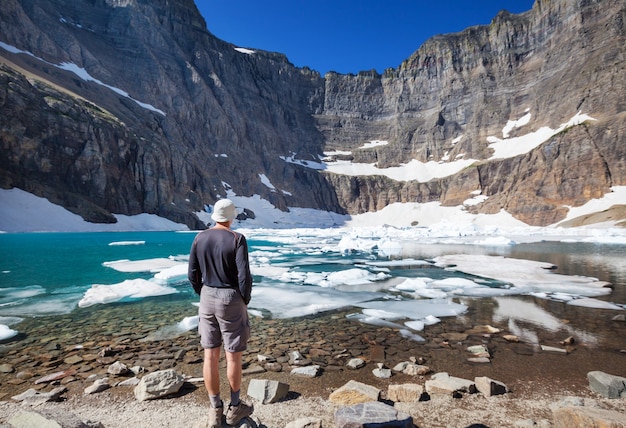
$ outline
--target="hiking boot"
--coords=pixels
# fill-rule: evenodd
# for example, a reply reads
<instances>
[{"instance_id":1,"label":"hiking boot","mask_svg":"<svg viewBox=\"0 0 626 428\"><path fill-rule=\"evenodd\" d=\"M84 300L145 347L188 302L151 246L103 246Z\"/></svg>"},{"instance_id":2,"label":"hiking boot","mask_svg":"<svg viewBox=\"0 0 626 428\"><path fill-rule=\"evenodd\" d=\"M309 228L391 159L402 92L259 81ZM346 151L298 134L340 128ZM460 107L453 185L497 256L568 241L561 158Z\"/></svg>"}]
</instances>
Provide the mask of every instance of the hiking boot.
<instances>
[{"instance_id":1,"label":"hiking boot","mask_svg":"<svg viewBox=\"0 0 626 428\"><path fill-rule=\"evenodd\" d=\"M208 422L207 427L210 428L222 428L223 407L220 407L216 408L210 407L209 410Z\"/></svg>"},{"instance_id":2,"label":"hiking boot","mask_svg":"<svg viewBox=\"0 0 626 428\"><path fill-rule=\"evenodd\" d=\"M226 423L229 425L233 425L237 423L244 418L250 416L253 412L253 406L245 404L243 401L240 401L240 404L236 406L229 405L226 414Z\"/></svg>"}]
</instances>

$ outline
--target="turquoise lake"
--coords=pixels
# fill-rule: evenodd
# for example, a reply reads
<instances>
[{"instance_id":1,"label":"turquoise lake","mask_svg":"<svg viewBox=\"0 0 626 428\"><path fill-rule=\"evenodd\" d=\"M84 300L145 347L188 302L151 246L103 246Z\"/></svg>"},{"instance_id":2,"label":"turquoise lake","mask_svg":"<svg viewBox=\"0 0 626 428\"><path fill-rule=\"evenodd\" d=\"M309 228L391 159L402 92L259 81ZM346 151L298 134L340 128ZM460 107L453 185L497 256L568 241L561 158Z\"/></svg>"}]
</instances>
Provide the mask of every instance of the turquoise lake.
<instances>
[{"instance_id":1,"label":"turquoise lake","mask_svg":"<svg viewBox=\"0 0 626 428\"><path fill-rule=\"evenodd\" d=\"M394 312L394 305L425 303L433 316L455 316L463 312L469 300L477 298L470 292L455 291L442 285L428 289L437 293L436 298L416 300L394 288L407 279L422 280L427 284L437 284L473 282L488 291L492 289L510 293L509 286L496 278L476 278L458 271L437 268L426 262L439 255L461 253L482 254L548 262L557 266L555 272L570 276L592 277L611 283L611 293L594 298L617 305L617 310L626 306L626 245L577 242L541 242L491 247L468 245L415 243L406 247L405 254L392 257L380 254L376 247L363 250L341 250L338 246L343 236L341 231L262 231L247 231L255 288L250 310L258 316L288 318L354 305L360 308L369 307L362 302L375 301L381 305L373 305L356 318L366 322L378 306ZM156 272L148 268L126 271L110 267L121 261L144 262L167 259L184 266L195 232L95 232L91 233L44 233L0 234L0 322L19 332L19 320L26 318L63 315L79 310L78 304L96 283L106 290L117 284L118 291L127 285L140 287L154 281ZM168 291L153 295L149 293L136 297L122 294L96 306L89 306L92 310L109 305L149 303L166 309L169 302L191 305L198 300L181 270L157 282ZM549 298L545 316L562 316L558 312L571 310L565 302L555 302ZM589 308L575 309L594 318L620 312ZM418 321L427 317L422 305L407 314ZM513 293L512 299L529 300L523 293ZM524 320L542 327L543 320ZM500 298L498 293L483 299Z\"/></svg>"}]
</instances>

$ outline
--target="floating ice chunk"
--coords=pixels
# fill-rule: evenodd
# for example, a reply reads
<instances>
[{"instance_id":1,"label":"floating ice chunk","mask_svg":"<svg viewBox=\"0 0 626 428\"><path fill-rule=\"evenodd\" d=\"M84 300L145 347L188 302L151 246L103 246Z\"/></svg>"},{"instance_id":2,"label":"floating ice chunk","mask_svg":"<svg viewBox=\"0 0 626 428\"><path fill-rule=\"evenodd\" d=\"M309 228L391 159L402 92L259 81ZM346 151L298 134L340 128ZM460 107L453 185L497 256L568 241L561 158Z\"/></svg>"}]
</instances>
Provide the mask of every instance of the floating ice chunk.
<instances>
[{"instance_id":1,"label":"floating ice chunk","mask_svg":"<svg viewBox=\"0 0 626 428\"><path fill-rule=\"evenodd\" d=\"M401 283L395 286L396 289L403 291L415 291L424 289L428 287L427 283L431 283L433 281L429 278L407 278Z\"/></svg>"},{"instance_id":2,"label":"floating ice chunk","mask_svg":"<svg viewBox=\"0 0 626 428\"><path fill-rule=\"evenodd\" d=\"M404 318L402 315L395 313L383 310L369 309L363 309L363 314L370 316L388 320L395 320L399 319Z\"/></svg>"},{"instance_id":3,"label":"floating ice chunk","mask_svg":"<svg viewBox=\"0 0 626 428\"><path fill-rule=\"evenodd\" d=\"M408 321L404 323L405 326L413 330L417 331L421 331L424 329L425 325L424 321L420 321L418 320L416 321Z\"/></svg>"},{"instance_id":4,"label":"floating ice chunk","mask_svg":"<svg viewBox=\"0 0 626 428\"><path fill-rule=\"evenodd\" d=\"M111 285L94 284L90 289L86 291L83 297L78 304L79 307L86 307L98 304L105 304L119 301L125 298L141 298L171 294L177 293L177 290L171 287L158 284L154 282L142 279L135 279L133 280L126 280L120 283Z\"/></svg>"},{"instance_id":5,"label":"floating ice chunk","mask_svg":"<svg viewBox=\"0 0 626 428\"><path fill-rule=\"evenodd\" d=\"M175 324L162 327L140 340L142 342L146 342L172 339L179 336L184 333L197 327L199 322L199 316L189 316Z\"/></svg>"},{"instance_id":6,"label":"floating ice chunk","mask_svg":"<svg viewBox=\"0 0 626 428\"><path fill-rule=\"evenodd\" d=\"M357 320L362 323L370 325L373 325L381 327L387 327L399 330L403 328L402 325L373 316L369 316L364 314L350 314L346 317L349 319L353 319Z\"/></svg>"},{"instance_id":7,"label":"floating ice chunk","mask_svg":"<svg viewBox=\"0 0 626 428\"><path fill-rule=\"evenodd\" d=\"M253 275L257 275L272 279L278 280L283 282L298 283L309 285L315 285L321 287L337 287L343 285L353 285L368 284L386 279L390 276L384 272L371 272L365 269L354 268L332 272L319 272L293 271L288 268L268 265L262 266L251 266L251 271Z\"/></svg>"},{"instance_id":8,"label":"floating ice chunk","mask_svg":"<svg viewBox=\"0 0 626 428\"><path fill-rule=\"evenodd\" d=\"M389 276L381 272L377 273L373 273L365 269L351 268L353 269L344 270L330 273L325 276L325 278L320 280L317 285L328 287L332 287L340 285L352 285L369 283L382 280Z\"/></svg>"},{"instance_id":9,"label":"floating ice chunk","mask_svg":"<svg viewBox=\"0 0 626 428\"><path fill-rule=\"evenodd\" d=\"M438 318L434 316L430 315L427 315L423 320L426 326L427 325L433 325L438 323L442 321Z\"/></svg>"},{"instance_id":10,"label":"floating ice chunk","mask_svg":"<svg viewBox=\"0 0 626 428\"><path fill-rule=\"evenodd\" d=\"M187 278L188 274L188 264L179 264L163 270L154 275L154 278L157 282L166 284L179 281Z\"/></svg>"},{"instance_id":11,"label":"floating ice chunk","mask_svg":"<svg viewBox=\"0 0 626 428\"><path fill-rule=\"evenodd\" d=\"M450 294L461 296L474 297L489 297L509 295L517 295L522 294L521 290L514 288L510 288L510 289L494 287L480 286L481 287L467 288L462 288L450 291Z\"/></svg>"},{"instance_id":12,"label":"floating ice chunk","mask_svg":"<svg viewBox=\"0 0 626 428\"><path fill-rule=\"evenodd\" d=\"M626 244L626 236L613 236L609 235L603 236L597 235L599 236L593 236L583 239L582 242L589 242L603 244Z\"/></svg>"},{"instance_id":13,"label":"floating ice chunk","mask_svg":"<svg viewBox=\"0 0 626 428\"><path fill-rule=\"evenodd\" d=\"M123 246L140 245L144 245L145 243L145 241L118 241L116 242L112 242L107 245L112 246Z\"/></svg>"},{"instance_id":14,"label":"floating ice chunk","mask_svg":"<svg viewBox=\"0 0 626 428\"><path fill-rule=\"evenodd\" d=\"M278 279L283 280L282 276L288 274L290 269L286 267L282 267L267 265L251 265L250 267L252 275L265 277L271 279Z\"/></svg>"},{"instance_id":15,"label":"floating ice chunk","mask_svg":"<svg viewBox=\"0 0 626 428\"><path fill-rule=\"evenodd\" d=\"M14 330L3 324L0 324L0 341L6 340L11 338L17 335L18 331Z\"/></svg>"},{"instance_id":16,"label":"floating ice chunk","mask_svg":"<svg viewBox=\"0 0 626 428\"><path fill-rule=\"evenodd\" d=\"M448 293L442 290L427 288L425 289L419 289L414 291L414 296L415 294L418 298L419 297L430 299L442 299L448 297Z\"/></svg>"},{"instance_id":17,"label":"floating ice chunk","mask_svg":"<svg viewBox=\"0 0 626 428\"><path fill-rule=\"evenodd\" d=\"M503 246L514 245L515 241L505 237L501 236L495 237L488 237L484 239L475 241L474 244L478 245L489 246Z\"/></svg>"},{"instance_id":18,"label":"floating ice chunk","mask_svg":"<svg viewBox=\"0 0 626 428\"><path fill-rule=\"evenodd\" d=\"M281 256L281 253L277 251L258 250L249 252L249 256L252 264L254 260L254 262L261 263L267 263L271 261L271 259Z\"/></svg>"},{"instance_id":19,"label":"floating ice chunk","mask_svg":"<svg viewBox=\"0 0 626 428\"><path fill-rule=\"evenodd\" d=\"M570 305L577 306L581 306L591 308L601 309L620 310L624 310L622 307L612 303L591 298L582 298L580 299L576 299L566 302Z\"/></svg>"},{"instance_id":20,"label":"floating ice chunk","mask_svg":"<svg viewBox=\"0 0 626 428\"><path fill-rule=\"evenodd\" d=\"M401 243L394 240L385 239L379 243L378 247L378 255L385 257L397 256L401 254L403 246Z\"/></svg>"},{"instance_id":21,"label":"floating ice chunk","mask_svg":"<svg viewBox=\"0 0 626 428\"><path fill-rule=\"evenodd\" d=\"M404 258L404 259L384 261L369 261L365 263L367 265L383 267L403 267L431 265L433 264L429 262L424 260L419 260L411 258Z\"/></svg>"},{"instance_id":22,"label":"floating ice chunk","mask_svg":"<svg viewBox=\"0 0 626 428\"><path fill-rule=\"evenodd\" d=\"M82 290L78 293L69 293L52 294L41 296L37 294L35 299L29 299L15 300L8 304L1 305L3 315L20 317L65 314L70 312L76 307L76 303L82 295Z\"/></svg>"},{"instance_id":23,"label":"floating ice chunk","mask_svg":"<svg viewBox=\"0 0 626 428\"><path fill-rule=\"evenodd\" d=\"M480 287L482 286L473 281L468 279L462 278L445 278L447 279L433 281L430 285L432 287L450 291L455 290L459 288L471 288Z\"/></svg>"},{"instance_id":24,"label":"floating ice chunk","mask_svg":"<svg viewBox=\"0 0 626 428\"><path fill-rule=\"evenodd\" d=\"M498 256L460 254L458 255L448 255L440 256L435 259L436 264L450 270L461 271L470 274L499 280L503 282L512 284L522 292L556 292L592 297L610 294L612 289L606 287L609 283L590 277L561 275L553 272L554 265L547 263L520 259L506 258Z\"/></svg>"},{"instance_id":25,"label":"floating ice chunk","mask_svg":"<svg viewBox=\"0 0 626 428\"><path fill-rule=\"evenodd\" d=\"M337 245L338 249L342 252L363 251L369 252L378 247L378 240L359 238L354 238L346 235L342 237L340 241Z\"/></svg>"},{"instance_id":26,"label":"floating ice chunk","mask_svg":"<svg viewBox=\"0 0 626 428\"><path fill-rule=\"evenodd\" d=\"M288 318L299 317L336 309L352 306L356 303L383 297L382 293L366 292L352 292L348 293L339 291L333 288L328 288L306 285L294 285L277 283L267 286L261 283L254 286L252 290L252 298L249 309L264 309L270 312L274 318ZM384 310L386 308L378 308Z\"/></svg>"},{"instance_id":27,"label":"floating ice chunk","mask_svg":"<svg viewBox=\"0 0 626 428\"><path fill-rule=\"evenodd\" d=\"M198 327L199 323L199 317L197 314L196 316L192 316L186 317L178 323L178 326L185 331L188 331Z\"/></svg>"},{"instance_id":28,"label":"floating ice chunk","mask_svg":"<svg viewBox=\"0 0 626 428\"><path fill-rule=\"evenodd\" d=\"M149 259L133 261L127 260L120 260L108 262L104 262L103 266L109 267L121 272L131 273L142 272L158 272L163 270L180 264L179 262L168 258L152 258L154 259Z\"/></svg>"},{"instance_id":29,"label":"floating ice chunk","mask_svg":"<svg viewBox=\"0 0 626 428\"><path fill-rule=\"evenodd\" d=\"M535 293L538 294L537 298L541 296L538 295L542 294L543 294L543 298L549 298L560 301L567 302L572 300L576 298L570 294L566 293L553 293L549 295L548 295L544 293Z\"/></svg>"},{"instance_id":30,"label":"floating ice chunk","mask_svg":"<svg viewBox=\"0 0 626 428\"><path fill-rule=\"evenodd\" d=\"M45 289L37 284L32 286L0 288L0 307L18 304L19 302L29 298L43 294L45 294Z\"/></svg>"},{"instance_id":31,"label":"floating ice chunk","mask_svg":"<svg viewBox=\"0 0 626 428\"><path fill-rule=\"evenodd\" d=\"M467 306L444 299L430 299L428 300L372 301L357 303L353 306L362 307L360 308L379 309L384 310L400 314L409 319L417 320L426 318L430 315L435 317L450 316L455 316L465 312L467 310Z\"/></svg>"}]
</instances>

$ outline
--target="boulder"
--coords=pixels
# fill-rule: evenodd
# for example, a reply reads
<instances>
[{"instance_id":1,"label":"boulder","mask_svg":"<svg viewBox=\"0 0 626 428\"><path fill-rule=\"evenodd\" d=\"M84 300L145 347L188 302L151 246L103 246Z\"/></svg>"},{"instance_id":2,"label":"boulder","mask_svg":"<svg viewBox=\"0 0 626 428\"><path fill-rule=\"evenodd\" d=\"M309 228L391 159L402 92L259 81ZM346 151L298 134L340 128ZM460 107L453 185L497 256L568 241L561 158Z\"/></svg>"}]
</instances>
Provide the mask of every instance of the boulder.
<instances>
[{"instance_id":1,"label":"boulder","mask_svg":"<svg viewBox=\"0 0 626 428\"><path fill-rule=\"evenodd\" d=\"M364 360L360 358L351 358L346 365L348 368L353 369L358 369L364 367L366 364Z\"/></svg>"},{"instance_id":2,"label":"boulder","mask_svg":"<svg viewBox=\"0 0 626 428\"><path fill-rule=\"evenodd\" d=\"M278 381L255 379L250 380L248 387L247 395L265 404L271 404L280 401L286 397L289 391L289 385Z\"/></svg>"},{"instance_id":3,"label":"boulder","mask_svg":"<svg viewBox=\"0 0 626 428\"><path fill-rule=\"evenodd\" d=\"M402 373L413 376L417 376L426 375L431 373L431 369L427 366L413 363L406 363L402 369ZM401 367L399 364L394 369Z\"/></svg>"},{"instance_id":4,"label":"boulder","mask_svg":"<svg viewBox=\"0 0 626 428\"><path fill-rule=\"evenodd\" d=\"M313 365L309 366L292 368L291 374L307 377L315 377L319 374L320 370L320 366L318 365Z\"/></svg>"},{"instance_id":5,"label":"boulder","mask_svg":"<svg viewBox=\"0 0 626 428\"><path fill-rule=\"evenodd\" d=\"M490 379L489 377L475 377L474 381L476 386L477 390L481 393L486 397L497 395L505 394L509 390L504 383Z\"/></svg>"},{"instance_id":6,"label":"boulder","mask_svg":"<svg viewBox=\"0 0 626 428\"><path fill-rule=\"evenodd\" d=\"M553 410L553 428L585 427L612 428L626 428L626 417L623 413L611 410L607 410L594 407L573 406L571 407L562 407Z\"/></svg>"},{"instance_id":7,"label":"boulder","mask_svg":"<svg viewBox=\"0 0 626 428\"><path fill-rule=\"evenodd\" d=\"M173 394L178 392L184 383L184 378L172 369L168 369L151 373L143 377L134 390L134 394L137 400L142 401L158 398Z\"/></svg>"},{"instance_id":8,"label":"boulder","mask_svg":"<svg viewBox=\"0 0 626 428\"><path fill-rule=\"evenodd\" d=\"M441 372L432 376L431 379L425 382L425 389L428 394L453 394L461 392L474 393L477 391L475 383L469 380L451 376L447 373Z\"/></svg>"},{"instance_id":9,"label":"boulder","mask_svg":"<svg viewBox=\"0 0 626 428\"><path fill-rule=\"evenodd\" d=\"M20 412L12 416L8 421L9 425L14 428L50 427L63 428L102 428L103 424L96 422L83 422L76 416L68 412L54 409L44 409L35 411L33 410Z\"/></svg>"},{"instance_id":10,"label":"boulder","mask_svg":"<svg viewBox=\"0 0 626 428\"><path fill-rule=\"evenodd\" d=\"M336 404L347 405L352 405L372 401L378 401L381 391L377 388L351 379L350 381L330 394L329 401Z\"/></svg>"},{"instance_id":11,"label":"boulder","mask_svg":"<svg viewBox=\"0 0 626 428\"><path fill-rule=\"evenodd\" d=\"M411 383L406 384L396 385L389 385L387 394L389 399L395 402L418 402L422 396L424 392L424 388L422 385Z\"/></svg>"},{"instance_id":12,"label":"boulder","mask_svg":"<svg viewBox=\"0 0 626 428\"><path fill-rule=\"evenodd\" d=\"M600 371L592 371L587 374L590 388L595 392L600 394L607 398L615 398L626 397L626 378L613 375Z\"/></svg>"},{"instance_id":13,"label":"boulder","mask_svg":"<svg viewBox=\"0 0 626 428\"><path fill-rule=\"evenodd\" d=\"M381 402L371 401L346 407L342 407L335 412L334 419L336 428L372 428L379 427L392 428L396 427L403 428L414 428L412 417L409 415L399 411L393 407Z\"/></svg>"},{"instance_id":14,"label":"boulder","mask_svg":"<svg viewBox=\"0 0 626 428\"><path fill-rule=\"evenodd\" d=\"M477 358L490 358L490 354L489 351L486 346L481 344L482 345L476 345L468 347L467 350L469 352Z\"/></svg>"},{"instance_id":15,"label":"boulder","mask_svg":"<svg viewBox=\"0 0 626 428\"><path fill-rule=\"evenodd\" d=\"M384 368L383 363L378 363L377 366L372 372L377 378L386 379L391 378L392 374L391 370L387 368Z\"/></svg>"},{"instance_id":16,"label":"boulder","mask_svg":"<svg viewBox=\"0 0 626 428\"><path fill-rule=\"evenodd\" d=\"M275 362L269 362L264 365L265 370L273 372L281 372L283 368L281 363Z\"/></svg>"},{"instance_id":17,"label":"boulder","mask_svg":"<svg viewBox=\"0 0 626 428\"><path fill-rule=\"evenodd\" d=\"M311 364L310 360L306 359L302 355L299 351L293 351L289 353L289 363L290 365L301 366L305 366Z\"/></svg>"},{"instance_id":18,"label":"boulder","mask_svg":"<svg viewBox=\"0 0 626 428\"><path fill-rule=\"evenodd\" d=\"M110 388L110 386L108 382L108 378L101 378L103 379L98 379L90 386L84 389L84 394L89 394L98 393Z\"/></svg>"},{"instance_id":19,"label":"boulder","mask_svg":"<svg viewBox=\"0 0 626 428\"><path fill-rule=\"evenodd\" d=\"M112 375L124 375L130 372L130 370L127 365L119 361L117 361L108 367L107 372Z\"/></svg>"},{"instance_id":20,"label":"boulder","mask_svg":"<svg viewBox=\"0 0 626 428\"><path fill-rule=\"evenodd\" d=\"M58 401L62 393L64 393L67 389L64 387L58 387L48 392L40 392L32 388L18 395L11 397L13 400L27 404L33 406L41 404L45 402L54 401Z\"/></svg>"}]
</instances>

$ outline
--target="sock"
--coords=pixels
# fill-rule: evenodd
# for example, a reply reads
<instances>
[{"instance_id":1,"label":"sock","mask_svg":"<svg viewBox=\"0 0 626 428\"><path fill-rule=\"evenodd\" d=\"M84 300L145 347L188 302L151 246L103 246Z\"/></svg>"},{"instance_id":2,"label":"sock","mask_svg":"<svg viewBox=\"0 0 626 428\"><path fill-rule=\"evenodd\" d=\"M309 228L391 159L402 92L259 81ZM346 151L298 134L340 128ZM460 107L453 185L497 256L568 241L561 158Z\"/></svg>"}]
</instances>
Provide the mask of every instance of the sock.
<instances>
[{"instance_id":1,"label":"sock","mask_svg":"<svg viewBox=\"0 0 626 428\"><path fill-rule=\"evenodd\" d=\"M231 392L231 406L238 406L240 403L240 390L233 392L232 390Z\"/></svg>"},{"instance_id":2,"label":"sock","mask_svg":"<svg viewBox=\"0 0 626 428\"><path fill-rule=\"evenodd\" d=\"M211 404L211 407L216 408L223 407L223 403L220 397L220 396L219 392L217 395L209 395L209 399Z\"/></svg>"}]
</instances>

